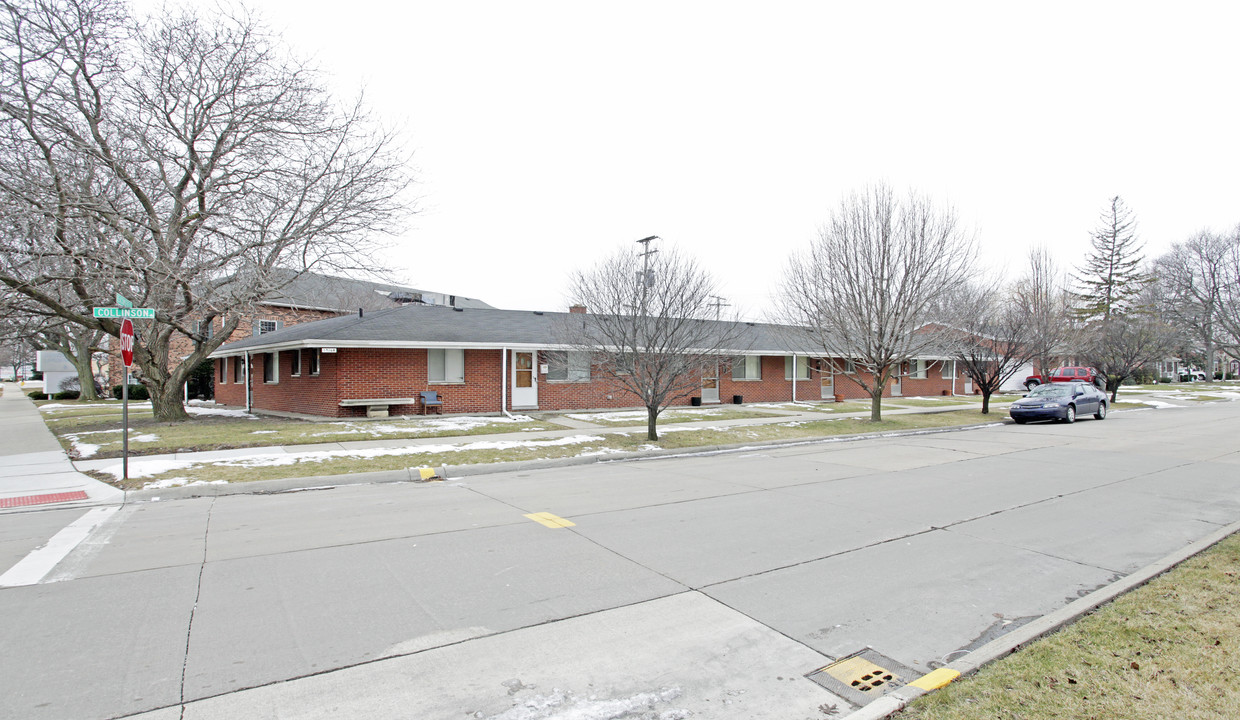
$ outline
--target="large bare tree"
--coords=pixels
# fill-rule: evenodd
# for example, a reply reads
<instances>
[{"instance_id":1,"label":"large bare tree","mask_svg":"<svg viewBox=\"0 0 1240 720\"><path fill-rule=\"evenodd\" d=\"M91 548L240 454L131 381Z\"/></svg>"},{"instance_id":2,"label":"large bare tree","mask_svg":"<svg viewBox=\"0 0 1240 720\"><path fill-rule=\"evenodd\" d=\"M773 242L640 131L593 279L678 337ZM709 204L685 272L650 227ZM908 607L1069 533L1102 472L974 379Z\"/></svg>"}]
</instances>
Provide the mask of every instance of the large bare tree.
<instances>
[{"instance_id":1,"label":"large bare tree","mask_svg":"<svg viewBox=\"0 0 1240 720\"><path fill-rule=\"evenodd\" d=\"M587 371L610 380L618 390L629 395L648 412L648 440L658 440L657 418L672 403L701 392L704 370L717 367L722 357L743 352L741 323L721 317L715 280L694 261L673 247L652 248L647 237L640 252L623 247L590 269L574 272L569 291L572 301L587 308L585 313L569 313L557 330L559 342L585 361L578 367L571 355L564 358L572 370Z\"/></svg>"},{"instance_id":2,"label":"large bare tree","mask_svg":"<svg viewBox=\"0 0 1240 720\"><path fill-rule=\"evenodd\" d=\"M950 326L943 329L949 341L949 351L964 373L971 377L983 396L982 414L988 414L990 400L1015 373L1034 358L1038 351L1033 316L1014 291L1008 292L995 284L987 285L968 284L954 293L944 308L950 312Z\"/></svg>"},{"instance_id":3,"label":"large bare tree","mask_svg":"<svg viewBox=\"0 0 1240 720\"><path fill-rule=\"evenodd\" d=\"M408 181L404 156L390 132L377 128L358 103L338 105L315 72L292 58L272 33L248 14L180 9L137 21L120 0L0 0L0 193L7 217L0 231L0 282L83 328L119 335L119 321L93 318L93 307L112 305L116 292L157 312L154 321L136 321L141 340L135 355L139 379L149 388L157 419L184 419L181 386L195 367L225 340L256 301L307 269L357 270L374 266L383 234L395 229L407 207L401 198ZM70 289L70 294L46 292L50 286Z\"/></svg>"},{"instance_id":4,"label":"large bare tree","mask_svg":"<svg viewBox=\"0 0 1240 720\"><path fill-rule=\"evenodd\" d=\"M963 229L954 211L912 191L900 198L884 183L846 195L808 249L791 257L779 295L778 321L799 328L800 339L820 352L832 371L842 374L853 369L843 367L851 361L858 372L842 375L862 387L871 396L871 421L881 422L881 400L885 389L904 363L943 345L944 338L926 328L947 295L964 285L971 277L977 252L973 234Z\"/></svg>"},{"instance_id":5,"label":"large bare tree","mask_svg":"<svg viewBox=\"0 0 1240 720\"><path fill-rule=\"evenodd\" d=\"M1222 318L1226 303L1228 258L1232 248L1226 237L1203 230L1185 242L1174 244L1170 250L1155 261L1153 274L1159 302L1162 311L1204 354L1207 380L1213 382L1213 370L1219 346L1227 344Z\"/></svg>"},{"instance_id":6,"label":"large bare tree","mask_svg":"<svg viewBox=\"0 0 1240 720\"><path fill-rule=\"evenodd\" d=\"M1034 362L1036 373L1044 378L1049 377L1055 357L1064 353L1072 336L1071 302L1065 276L1045 246L1031 248L1028 254L1025 274L1015 283L1012 294L1028 319L1028 345L1033 354L1030 359Z\"/></svg>"}]
</instances>

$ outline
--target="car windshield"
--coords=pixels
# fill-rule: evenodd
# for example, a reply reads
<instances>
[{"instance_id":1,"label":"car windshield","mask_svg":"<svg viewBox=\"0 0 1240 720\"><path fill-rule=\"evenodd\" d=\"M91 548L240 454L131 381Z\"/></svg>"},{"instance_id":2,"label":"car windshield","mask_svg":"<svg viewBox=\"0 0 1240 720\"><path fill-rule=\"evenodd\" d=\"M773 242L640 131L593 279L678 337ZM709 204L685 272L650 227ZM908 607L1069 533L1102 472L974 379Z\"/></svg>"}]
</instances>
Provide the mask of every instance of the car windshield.
<instances>
[{"instance_id":1,"label":"car windshield","mask_svg":"<svg viewBox=\"0 0 1240 720\"><path fill-rule=\"evenodd\" d=\"M1070 385L1056 384L1041 385L1030 392L1029 397L1067 397L1071 395L1072 389Z\"/></svg>"}]
</instances>

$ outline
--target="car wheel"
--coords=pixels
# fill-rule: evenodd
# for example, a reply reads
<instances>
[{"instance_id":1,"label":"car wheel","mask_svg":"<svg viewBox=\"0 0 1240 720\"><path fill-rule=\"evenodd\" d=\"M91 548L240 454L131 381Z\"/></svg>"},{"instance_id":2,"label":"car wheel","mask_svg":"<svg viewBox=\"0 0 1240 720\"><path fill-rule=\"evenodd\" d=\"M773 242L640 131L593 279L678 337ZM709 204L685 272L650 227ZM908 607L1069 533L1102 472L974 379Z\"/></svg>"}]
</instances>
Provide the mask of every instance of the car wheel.
<instances>
[{"instance_id":1,"label":"car wheel","mask_svg":"<svg viewBox=\"0 0 1240 720\"><path fill-rule=\"evenodd\" d=\"M1100 402L1098 409L1094 416L1094 418L1098 420L1102 420L1106 418L1107 412L1107 406L1105 402Z\"/></svg>"},{"instance_id":2,"label":"car wheel","mask_svg":"<svg viewBox=\"0 0 1240 720\"><path fill-rule=\"evenodd\" d=\"M1065 422L1070 424L1075 422L1076 416L1076 410L1074 405L1069 405L1066 409L1064 420Z\"/></svg>"},{"instance_id":3,"label":"car wheel","mask_svg":"<svg viewBox=\"0 0 1240 720\"><path fill-rule=\"evenodd\" d=\"M1028 391L1031 391L1037 387L1040 383L1033 380L1025 382L1025 386Z\"/></svg>"},{"instance_id":4,"label":"car wheel","mask_svg":"<svg viewBox=\"0 0 1240 720\"><path fill-rule=\"evenodd\" d=\"M1024 418L1012 418L1015 424L1018 424L1022 425L1026 423L1028 419Z\"/></svg>"}]
</instances>

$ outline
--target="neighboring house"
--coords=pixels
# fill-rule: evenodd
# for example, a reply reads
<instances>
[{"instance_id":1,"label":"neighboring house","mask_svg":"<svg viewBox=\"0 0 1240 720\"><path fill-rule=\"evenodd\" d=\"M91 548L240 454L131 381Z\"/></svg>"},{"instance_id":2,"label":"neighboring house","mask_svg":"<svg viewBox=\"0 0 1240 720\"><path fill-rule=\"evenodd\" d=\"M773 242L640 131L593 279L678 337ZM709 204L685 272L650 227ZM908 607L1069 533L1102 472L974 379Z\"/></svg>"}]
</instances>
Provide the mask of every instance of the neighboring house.
<instances>
[{"instance_id":1,"label":"neighboring house","mask_svg":"<svg viewBox=\"0 0 1240 720\"><path fill-rule=\"evenodd\" d=\"M444 413L498 413L513 410L568 410L635 407L639 403L609 380L594 373L588 355L556 343L556 329L567 313L412 305L380 311L368 311L284 328L224 345L214 353L216 401L268 412L344 417L363 415L378 406L396 415L417 412L416 398L421 391L436 391L442 396ZM694 396L699 403L809 401L869 397L849 375L818 371L824 365L803 350L789 346L780 327L746 322L735 352L722 354L716 367L705 373L701 392ZM889 384L885 394L915 396L972 393L972 387L954 373L954 363L941 357L907 363L903 377Z\"/></svg>"},{"instance_id":2,"label":"neighboring house","mask_svg":"<svg viewBox=\"0 0 1240 720\"><path fill-rule=\"evenodd\" d=\"M44 389L49 395L61 391L61 383L68 379L78 380L78 373L75 367L63 353L57 351L39 350L36 353L36 370L43 373Z\"/></svg>"}]
</instances>

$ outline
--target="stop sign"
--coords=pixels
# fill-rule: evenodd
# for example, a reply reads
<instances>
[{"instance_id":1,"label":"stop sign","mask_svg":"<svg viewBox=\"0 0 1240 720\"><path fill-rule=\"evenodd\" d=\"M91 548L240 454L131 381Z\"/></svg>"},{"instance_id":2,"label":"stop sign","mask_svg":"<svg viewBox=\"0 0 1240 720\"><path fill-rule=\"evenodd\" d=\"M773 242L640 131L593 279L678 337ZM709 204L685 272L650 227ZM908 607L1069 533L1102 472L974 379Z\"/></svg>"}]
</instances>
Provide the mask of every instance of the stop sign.
<instances>
[{"instance_id":1,"label":"stop sign","mask_svg":"<svg viewBox=\"0 0 1240 720\"><path fill-rule=\"evenodd\" d=\"M120 333L120 346L123 363L127 369L132 366L135 343L133 323L128 319L124 319L121 326Z\"/></svg>"}]
</instances>

